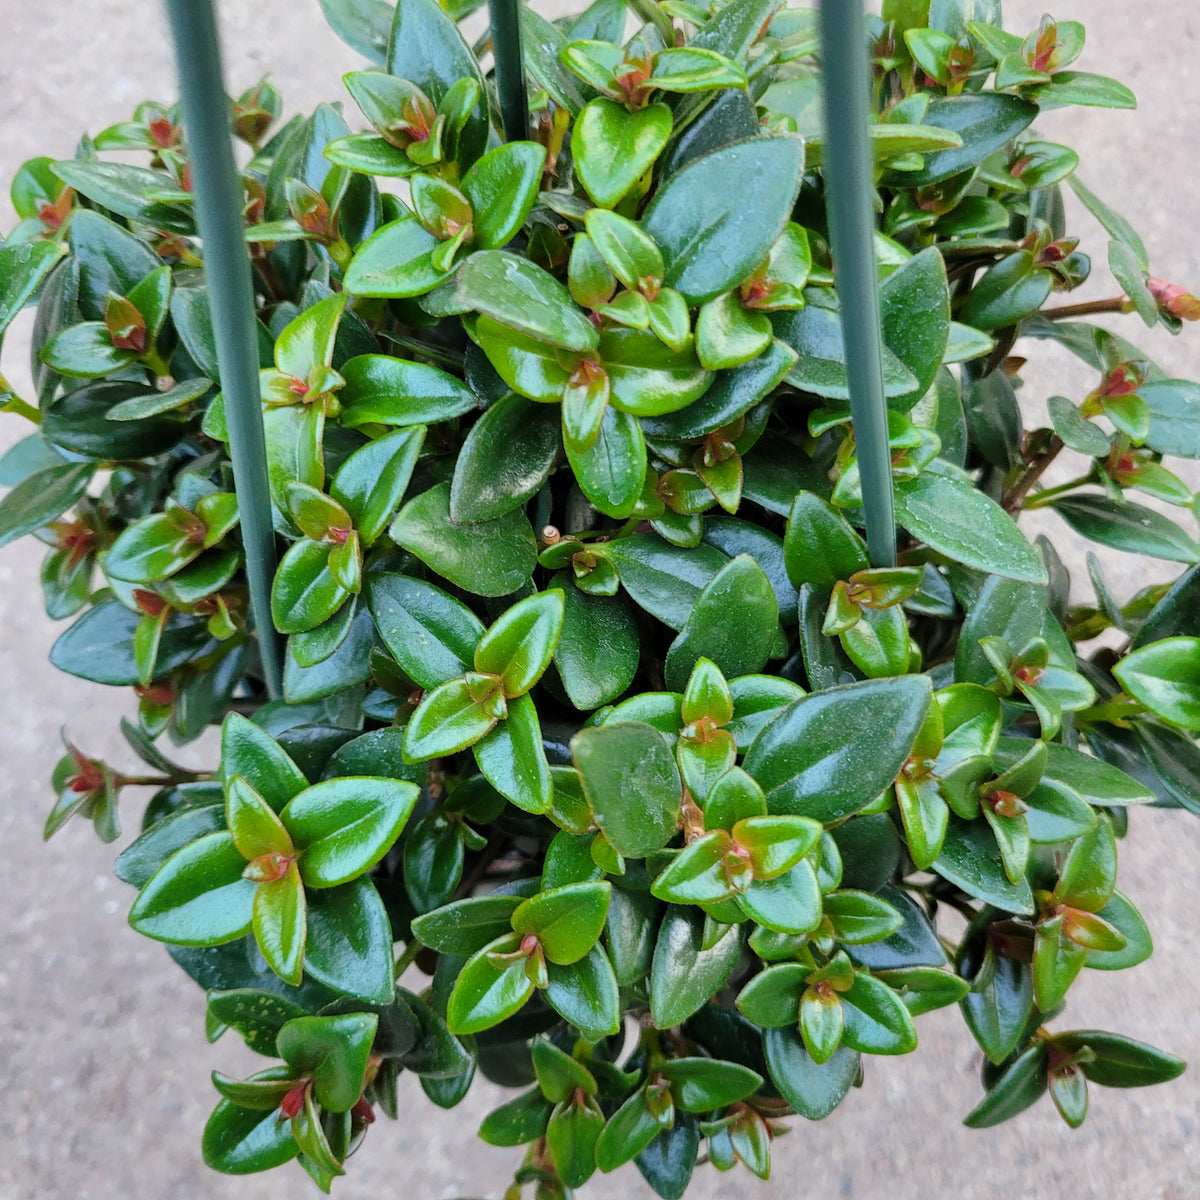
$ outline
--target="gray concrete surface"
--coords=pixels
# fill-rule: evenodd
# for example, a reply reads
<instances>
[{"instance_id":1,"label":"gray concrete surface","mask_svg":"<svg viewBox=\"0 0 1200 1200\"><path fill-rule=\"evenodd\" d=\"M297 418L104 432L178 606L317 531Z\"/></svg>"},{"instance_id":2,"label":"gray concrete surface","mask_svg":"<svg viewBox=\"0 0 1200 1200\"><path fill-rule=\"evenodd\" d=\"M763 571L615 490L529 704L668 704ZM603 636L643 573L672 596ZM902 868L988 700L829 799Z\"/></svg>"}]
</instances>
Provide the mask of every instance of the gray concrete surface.
<instances>
[{"instance_id":1,"label":"gray concrete surface","mask_svg":"<svg viewBox=\"0 0 1200 1200\"><path fill-rule=\"evenodd\" d=\"M132 934L124 920L132 894L109 874L113 852L74 826L45 846L40 837L61 725L87 750L123 761L115 728L125 697L60 676L45 661L56 631L40 612L37 549L23 542L0 554L0 1200L220 1200L308 1194L297 1168L238 1181L209 1174L199 1160L199 1135L214 1098L207 1079L209 1068L242 1071L249 1059L230 1042L204 1043L202 996L155 945ZM973 1134L958 1123L978 1098L978 1054L955 1012L920 1019L921 1048L906 1059L869 1061L866 1088L817 1126L800 1120L776 1149L771 1183L700 1169L690 1194L697 1200L814 1195L872 1200L1019 1198L1183 1200L1200 1195L1200 1064L1172 1086L1144 1091L1093 1091L1092 1114L1082 1131L1070 1133L1045 1103L998 1130ZM1055 15L1084 18L1090 28L1084 68L1117 74L1139 92L1137 113L1056 113L1046 130L1082 151L1082 174L1142 230L1159 274L1200 287L1200 234L1195 197L1200 145L1195 119L1200 82L1193 64L1200 22L1188 0L1090 0ZM70 155L77 134L125 118L142 98L174 96L170 57L157 4L127 0L0 0L0 181L32 154ZM1090 972L1073 994L1069 1026L1121 1029L1200 1062L1200 1027L1196 1013L1200 824L1183 814L1138 813L1122 853L1122 885L1147 914L1158 948L1150 964L1114 977ZM335 1193L345 1200L373 1200L393 1193L422 1200L501 1193L518 1154L488 1149L469 1136L499 1090L478 1084L464 1106L447 1114L433 1109L414 1086L405 1087L406 1117L376 1125ZM292 109L341 95L339 74L359 64L355 55L325 34L316 0L222 3L230 87L241 89L269 70ZM1200 329L1179 340L1130 328L1127 333L1178 374L1200 374ZM1030 391L1033 404L1053 390L1081 397L1091 382L1069 359L1053 355L1050 375ZM632 1168L589 1185L596 1200L650 1195ZM1124 593L1170 571L1117 556L1111 569ZM18 386L27 386L19 328L5 347L4 369ZM1024 0L1006 5L1014 26L1033 27L1043 6ZM1104 245L1092 221L1072 222L1101 262ZM0 447L22 435L18 417L0 419ZM0 227L10 227L13 214L0 198Z\"/></svg>"}]
</instances>

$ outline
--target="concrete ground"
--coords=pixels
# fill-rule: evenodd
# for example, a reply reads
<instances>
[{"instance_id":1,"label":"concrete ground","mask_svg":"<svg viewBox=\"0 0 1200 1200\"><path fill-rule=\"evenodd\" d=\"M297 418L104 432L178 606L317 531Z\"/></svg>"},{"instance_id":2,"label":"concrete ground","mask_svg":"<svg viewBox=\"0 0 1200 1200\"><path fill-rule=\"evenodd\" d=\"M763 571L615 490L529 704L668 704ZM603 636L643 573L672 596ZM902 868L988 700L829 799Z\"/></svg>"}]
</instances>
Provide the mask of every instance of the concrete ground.
<instances>
[{"instance_id":1,"label":"concrete ground","mask_svg":"<svg viewBox=\"0 0 1200 1200\"><path fill-rule=\"evenodd\" d=\"M248 1065L233 1043L205 1044L202 996L157 946L131 933L124 920L132 894L109 873L115 849L99 846L87 828L71 826L46 846L40 835L62 725L87 751L125 761L115 727L126 697L59 675L45 659L57 631L40 613L37 548L27 541L0 551L0 1014L0 1200L252 1200L308 1188L295 1167L242 1181L209 1174L199 1158L199 1136L214 1097L206 1076L213 1066L235 1073ZM1200 1066L1165 1088L1124 1092L1093 1090L1092 1114L1082 1131L1067 1131L1046 1102L996 1131L970 1132L958 1123L979 1097L978 1055L956 1012L922 1017L919 1052L900 1060L870 1060L866 1086L823 1124L797 1121L775 1152L772 1182L699 1169L690 1194L696 1200L812 1195L897 1200L929 1197L1184 1200L1200 1194ZM1188 0L1090 0L1055 15L1085 19L1090 32L1083 68L1117 75L1136 89L1142 105L1134 114L1071 110L1045 123L1049 134L1081 150L1081 175L1142 230L1158 274L1200 287L1200 232L1195 197L1200 140L1194 123L1200 84L1193 64L1200 22ZM33 154L69 157L77 134L126 118L139 100L176 94L159 6L145 1L0 0L0 180ZM1200 1063L1200 1024L1195 1021L1200 910L1195 906L1200 824L1186 814L1137 812L1122 852L1122 885L1146 914L1158 946L1152 962L1117 977L1090 972L1074 992L1069 1027L1108 1027L1143 1038ZM432 1108L414 1085L404 1088L405 1119L377 1124L335 1193L344 1200L372 1200L392 1192L428 1199L501 1194L518 1153L489 1149L469 1136L500 1092L478 1084L465 1104L449 1114ZM316 0L222 3L229 86L240 91L269 70L292 110L341 96L340 74L361 62L325 32ZM1197 326L1178 340L1128 324L1125 332L1176 374L1200 375ZM1081 397L1092 383L1070 360L1057 356L1033 403L1052 391ZM1127 594L1170 569L1112 554L1110 574ZM595 1200L651 1194L629 1167L588 1187ZM18 388L28 388L20 328L9 339L3 368ZM1006 4L1012 28L1033 28L1043 5L1023 0ZM1101 264L1105 242L1090 219L1071 222ZM0 420L0 448L23 435L18 417ZM12 213L0 198L0 227L11 227ZM1068 544L1061 526L1050 526L1059 545Z\"/></svg>"}]
</instances>

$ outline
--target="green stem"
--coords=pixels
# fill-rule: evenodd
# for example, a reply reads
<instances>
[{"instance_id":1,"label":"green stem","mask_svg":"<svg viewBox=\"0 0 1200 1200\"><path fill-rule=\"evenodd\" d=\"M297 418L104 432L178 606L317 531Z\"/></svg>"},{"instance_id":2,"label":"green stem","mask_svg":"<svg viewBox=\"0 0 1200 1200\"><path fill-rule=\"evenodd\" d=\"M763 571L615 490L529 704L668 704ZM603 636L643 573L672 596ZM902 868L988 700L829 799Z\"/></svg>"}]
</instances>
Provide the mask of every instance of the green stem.
<instances>
[{"instance_id":1,"label":"green stem","mask_svg":"<svg viewBox=\"0 0 1200 1200\"><path fill-rule=\"evenodd\" d=\"M1076 725L1085 725L1101 722L1109 722L1123 726L1129 720L1147 711L1144 705L1130 697L1122 696L1102 704L1093 706L1075 713Z\"/></svg>"},{"instance_id":2,"label":"green stem","mask_svg":"<svg viewBox=\"0 0 1200 1200\"><path fill-rule=\"evenodd\" d=\"M820 22L826 115L825 172L834 267L846 354L851 409L861 480L868 552L873 567L891 566L896 563L894 503L882 369L882 341L874 244L875 230L873 168L867 112L870 89L862 0L825 0L821 7Z\"/></svg>"},{"instance_id":3,"label":"green stem","mask_svg":"<svg viewBox=\"0 0 1200 1200\"><path fill-rule=\"evenodd\" d=\"M232 152L229 105L222 79L219 46L212 0L166 0L176 55L205 272L229 430L231 455L253 614L265 684L272 700L282 693L282 648L271 617L270 590L277 563L260 398L257 336L250 263L243 232L242 191Z\"/></svg>"},{"instance_id":4,"label":"green stem","mask_svg":"<svg viewBox=\"0 0 1200 1200\"><path fill-rule=\"evenodd\" d=\"M17 413L35 424L41 424L41 415L40 411L19 397L9 383L4 375L0 373L0 402L0 411Z\"/></svg>"},{"instance_id":5,"label":"green stem","mask_svg":"<svg viewBox=\"0 0 1200 1200\"><path fill-rule=\"evenodd\" d=\"M1092 473L1090 472L1065 483L1041 490L1025 500L1022 506L1025 511L1046 505L1054 498L1066 492L1087 484L1092 481Z\"/></svg>"},{"instance_id":6,"label":"green stem","mask_svg":"<svg viewBox=\"0 0 1200 1200\"><path fill-rule=\"evenodd\" d=\"M1054 435L1046 449L1033 460L1010 489L1004 495L1001 502L1003 508L1010 513L1014 513L1022 507L1029 492L1061 452L1065 445L1058 436Z\"/></svg>"},{"instance_id":7,"label":"green stem","mask_svg":"<svg viewBox=\"0 0 1200 1200\"><path fill-rule=\"evenodd\" d=\"M395 960L394 969L394 979L399 980L408 967L412 965L419 953L425 948L423 943L413 936L406 945L404 952Z\"/></svg>"}]
</instances>

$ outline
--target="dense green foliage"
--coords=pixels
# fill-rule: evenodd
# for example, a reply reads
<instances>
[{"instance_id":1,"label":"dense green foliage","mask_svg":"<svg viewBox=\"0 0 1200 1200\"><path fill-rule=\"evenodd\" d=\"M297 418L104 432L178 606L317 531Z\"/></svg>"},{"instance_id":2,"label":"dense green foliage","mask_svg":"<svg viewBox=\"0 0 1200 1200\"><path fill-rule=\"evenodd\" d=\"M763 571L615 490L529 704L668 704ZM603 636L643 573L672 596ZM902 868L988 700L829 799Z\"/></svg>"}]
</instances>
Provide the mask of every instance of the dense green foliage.
<instances>
[{"instance_id":1,"label":"dense green foliage","mask_svg":"<svg viewBox=\"0 0 1200 1200\"><path fill-rule=\"evenodd\" d=\"M235 103L258 307L262 405L279 561L271 612L287 647L283 700L267 699L248 607L238 514L183 131L175 108L148 103L62 161L31 159L11 185L20 223L0 248L0 329L33 302L35 397L4 404L37 425L0 463L0 541L34 533L49 547L41 574L47 613L70 623L51 653L61 671L138 691L138 719L122 729L148 774L128 775L71 747L56 768L47 836L77 813L112 841L127 788L155 789L116 873L139 891L129 917L207 991L210 1036L231 1029L274 1063L246 1081L213 1075L220 1099L204 1134L205 1159L222 1172L254 1172L296 1158L326 1190L376 1113L397 1114L397 1076L410 1070L436 1105L458 1104L477 1073L523 1091L484 1120L486 1142L530 1148L515 1184L555 1198L632 1159L662 1197L682 1196L698 1156L765 1177L780 1117L825 1117L866 1074L864 1056L912 1052L920 1013L956 1003L985 1056L982 1099L966 1123L991 1126L1049 1094L1068 1124L1084 1120L1089 1085L1136 1086L1175 1078L1182 1062L1120 1033L1050 1029L1079 970L1130 968L1150 956L1150 932L1116 882L1129 805L1200 806L1200 572L1193 496L1162 456L1200 457L1200 386L1168 377L1127 341L1080 318L1119 311L1177 330L1200 300L1153 277L1138 234L1075 177L1078 156L1030 131L1041 108L1133 105L1120 83L1074 69L1084 29L1047 20L1024 39L1000 28L999 0L887 0L872 22L880 290L900 566L871 567L860 532L862 500L827 236L815 14L770 0L597 2L570 21L522 15L532 140L501 141L494 84L454 24L473 4L322 2L337 32L375 61L345 80L370 129L355 133L335 106L275 127L281 102L265 82ZM1072 603L1067 573L1049 540L1028 541L1015 518L1043 506L1099 546L1184 564L1187 572L1118 606L1090 558L1095 605ZM1096 370L1091 394L1050 400L1050 426L1023 429L1017 336L1057 340ZM1107 229L1116 300L1060 305L1092 268L1070 233L1064 187ZM220 768L196 774L162 750L222 725ZM1042 473L1066 449L1084 464L1071 483L1046 488ZM419 995L396 981L412 966L429 978Z\"/></svg>"}]
</instances>

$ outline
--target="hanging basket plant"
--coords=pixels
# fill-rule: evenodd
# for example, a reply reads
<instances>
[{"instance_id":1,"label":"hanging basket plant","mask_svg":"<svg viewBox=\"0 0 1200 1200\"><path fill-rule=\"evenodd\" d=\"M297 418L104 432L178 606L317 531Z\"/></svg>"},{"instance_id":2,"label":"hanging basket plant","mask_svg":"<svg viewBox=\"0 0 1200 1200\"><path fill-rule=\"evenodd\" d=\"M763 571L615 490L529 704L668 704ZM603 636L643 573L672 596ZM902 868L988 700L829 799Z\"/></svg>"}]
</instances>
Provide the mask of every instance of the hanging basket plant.
<instances>
[{"instance_id":1,"label":"hanging basket plant","mask_svg":"<svg viewBox=\"0 0 1200 1200\"><path fill-rule=\"evenodd\" d=\"M1074 1028L1061 1013L1080 970L1135 967L1151 955L1151 933L1116 877L1130 806L1200 807L1200 574L1193 493L1164 460L1199 457L1200 386L1168 376L1130 342L1087 319L1108 312L1178 331L1200 299L1154 276L1138 234L1078 178L1076 153L1033 132L1042 108L1133 105L1122 84L1077 69L1084 28L1069 20L1009 33L987 3L890 4L870 24L881 378L897 531L896 565L869 558L848 359L832 271L816 14L769 1L601 0L569 20L520 11L525 79L485 74L490 45L470 46L437 0L370 6L322 0L335 31L373 61L344 80L361 118L328 105L280 124L280 96L264 81L233 102L254 297L275 568L268 627L254 628L230 441L232 424L209 306L187 135L179 110L146 104L63 160L31 159L11 183L20 222L0 247L0 323L35 304L34 394L3 405L34 427L0 462L0 539L39 537L46 612L67 624L50 656L60 671L137 692L138 718L121 722L135 768L98 761L71 741L54 769L47 837L75 816L109 840L136 826L115 870L135 891L129 918L206 991L209 1035L242 1039L269 1062L247 1080L213 1074L217 1103L202 1137L206 1162L234 1174L298 1162L326 1191L378 1113L396 1117L398 1076L411 1071L435 1105L457 1105L478 1073L518 1091L482 1123L484 1141L527 1149L514 1186L557 1198L632 1159L660 1196L681 1197L698 1158L768 1176L771 1140L789 1114L822 1119L871 1076L869 1057L915 1051L921 1014L956 1004L985 1059L973 1127L995 1125L1049 1095L1069 1125L1084 1121L1090 1088L1172 1080L1184 1063L1123 1033ZM1051 398L1047 424L1017 405L1017 388L1042 365L1012 356L1017 336L1057 342L1094 371L1090 394ZM1048 509L1102 552L1088 563L1097 603L1080 604L1052 541L1028 539L1017 522L1029 508ZM1069 223L1081 206L1100 221L1118 297L1064 303L1093 270ZM1105 583L1110 551L1146 554L1185 572L1118 604ZM221 757L204 773L178 766L170 751L219 724ZM1048 487L1043 475L1058 458L1079 464L1071 481ZM284 638L278 699L265 647Z\"/></svg>"}]
</instances>

